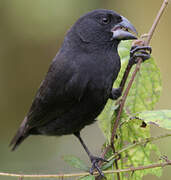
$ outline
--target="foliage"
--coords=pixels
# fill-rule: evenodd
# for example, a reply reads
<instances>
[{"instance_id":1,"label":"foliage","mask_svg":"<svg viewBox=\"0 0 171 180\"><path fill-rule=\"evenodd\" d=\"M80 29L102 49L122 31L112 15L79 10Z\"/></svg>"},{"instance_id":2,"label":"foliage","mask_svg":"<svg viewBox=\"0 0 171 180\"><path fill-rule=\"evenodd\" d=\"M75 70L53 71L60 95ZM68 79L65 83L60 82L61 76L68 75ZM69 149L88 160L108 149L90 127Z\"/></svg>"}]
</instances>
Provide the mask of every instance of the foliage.
<instances>
[{"instance_id":1,"label":"foliage","mask_svg":"<svg viewBox=\"0 0 171 180\"><path fill-rule=\"evenodd\" d=\"M119 152L122 151L118 157L114 155L112 149L106 154L106 158L110 161L102 166L102 170L107 170L116 169L115 158L117 158L118 169L122 169L131 167L135 167L149 165L155 162L159 162L160 153L156 145L149 141L142 141L151 137L150 130L150 124L151 122L156 124L160 127L168 129L171 129L171 110L163 110L153 111L154 107L159 98L161 91L161 83L160 72L153 58L143 63L141 68L136 77L129 92L124 108L124 111L122 112L119 126L117 129L117 135L114 140L115 152ZM116 101L109 100L105 108L99 117L99 125L106 139L104 146L105 147L109 145L112 132L112 128L117 115L118 103L114 102ZM120 82L122 78L124 71L129 59L129 53L131 46L132 41L125 41L120 44L119 48L119 52L121 59L122 67L114 86L119 87ZM123 180L131 179L132 180L141 180L144 175L148 174L152 174L157 176L161 176L162 168L149 169L126 173L120 173L120 179ZM77 158L71 157L68 162L74 166L80 169L87 169L86 165L83 165L83 162ZM110 174L106 176L108 180L116 179L117 175L115 174ZM80 178L86 180L90 179L94 179L93 175ZM128 83L130 79L135 67L131 71L128 78L127 83ZM157 161L151 158L152 155L157 157ZM128 146L132 146L135 145L132 149Z\"/></svg>"},{"instance_id":2,"label":"foliage","mask_svg":"<svg viewBox=\"0 0 171 180\"><path fill-rule=\"evenodd\" d=\"M137 113L146 110L151 110L153 109L155 104L159 99L160 94L161 90L161 83L160 72L156 64L155 63L153 58L152 58L145 62L144 62L141 68L139 73L137 75L131 89L130 89L125 106L125 110L130 113ZM114 110L118 107L116 105L115 107L115 102L111 100L109 100L103 112L99 117L100 121L100 126L105 135L109 142L111 135L111 131L108 130L111 129L111 122L110 124L111 119L114 119L114 117L112 118ZM129 59L129 53L131 45L131 41L123 41L122 43L121 41L119 48L119 52L121 59L122 65L121 70L116 81L115 82L114 87L118 87ZM127 84L131 77L131 75L134 69L134 67L133 67L129 75L128 79Z\"/></svg>"},{"instance_id":3,"label":"foliage","mask_svg":"<svg viewBox=\"0 0 171 180\"><path fill-rule=\"evenodd\" d=\"M150 128L151 127L147 126L144 127L141 120L135 119L126 119L128 120L123 119L125 120L122 125L118 128L117 137L115 141L115 146L116 152L117 152L130 144L134 144L141 141L142 139L149 138L150 136ZM149 143L144 143L131 149L129 149L120 154L120 160L118 160L118 168L121 169L132 167L143 166L151 164L153 162L151 159L151 152L155 153L156 155L160 155L160 154L155 144ZM125 180L129 178L133 180L140 179L146 174L151 173L155 175L160 176L161 172L160 168L156 169L149 169L141 171L135 171L133 174L132 172L128 173L122 173L121 175L121 179ZM113 179L113 175L109 175L107 176L108 178L106 179ZM107 154L109 158L112 154L112 151L111 154ZM111 169L111 166L110 168L107 169Z\"/></svg>"}]
</instances>

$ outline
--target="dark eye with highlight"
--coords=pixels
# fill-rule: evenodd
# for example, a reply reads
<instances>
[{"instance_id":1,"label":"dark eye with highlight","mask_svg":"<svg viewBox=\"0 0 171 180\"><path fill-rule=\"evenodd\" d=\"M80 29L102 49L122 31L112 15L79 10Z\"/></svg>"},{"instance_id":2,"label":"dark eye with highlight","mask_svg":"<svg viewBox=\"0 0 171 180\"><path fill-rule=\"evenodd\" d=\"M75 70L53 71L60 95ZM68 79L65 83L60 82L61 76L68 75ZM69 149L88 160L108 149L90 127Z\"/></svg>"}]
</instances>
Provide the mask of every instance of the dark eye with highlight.
<instances>
[{"instance_id":1,"label":"dark eye with highlight","mask_svg":"<svg viewBox=\"0 0 171 180\"><path fill-rule=\"evenodd\" d=\"M109 24L111 21L110 17L103 17L102 19L102 23L105 24Z\"/></svg>"},{"instance_id":2,"label":"dark eye with highlight","mask_svg":"<svg viewBox=\"0 0 171 180\"><path fill-rule=\"evenodd\" d=\"M120 16L117 17L117 22L121 22L122 21L122 17Z\"/></svg>"}]
</instances>

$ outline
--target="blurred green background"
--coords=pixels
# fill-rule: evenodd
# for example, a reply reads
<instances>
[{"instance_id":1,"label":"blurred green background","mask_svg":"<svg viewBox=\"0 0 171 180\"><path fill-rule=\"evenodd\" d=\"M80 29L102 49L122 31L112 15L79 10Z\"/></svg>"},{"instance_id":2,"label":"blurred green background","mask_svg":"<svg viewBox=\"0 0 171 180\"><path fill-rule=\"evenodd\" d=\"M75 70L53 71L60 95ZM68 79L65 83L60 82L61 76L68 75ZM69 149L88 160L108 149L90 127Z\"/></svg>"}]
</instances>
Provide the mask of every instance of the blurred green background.
<instances>
[{"instance_id":1,"label":"blurred green background","mask_svg":"<svg viewBox=\"0 0 171 180\"><path fill-rule=\"evenodd\" d=\"M59 138L53 137L30 137L14 152L10 152L8 145L28 110L39 85L43 78L53 57L54 57L62 42L66 32L79 17L88 11L99 8L113 9L126 17L133 23L140 34L147 33L163 0L145 0L141 1L133 0L88 0L84 1L78 0L31 0L25 1L17 0L13 1L9 0L0 0L0 113L1 117L0 134L0 171L8 172L31 173L58 173L76 171L63 162L62 156L67 155L76 155L88 163L89 163L87 156L74 136L64 136ZM153 49L153 56L161 71L163 84L163 89L160 101L155 109L171 109L171 24L171 4L163 17L151 42ZM95 154L99 154L101 145L103 144L104 138L97 124L87 127L82 131L82 135L90 149ZM162 153L166 155L171 159L171 140L168 138L157 142ZM171 175L170 167L165 167L163 177L159 178L152 176L147 176L143 178L149 180L159 179L164 180L170 179ZM162 133L166 133L164 129L154 128L153 133L155 135ZM8 177L0 177L0 180L13 179Z\"/></svg>"}]
</instances>

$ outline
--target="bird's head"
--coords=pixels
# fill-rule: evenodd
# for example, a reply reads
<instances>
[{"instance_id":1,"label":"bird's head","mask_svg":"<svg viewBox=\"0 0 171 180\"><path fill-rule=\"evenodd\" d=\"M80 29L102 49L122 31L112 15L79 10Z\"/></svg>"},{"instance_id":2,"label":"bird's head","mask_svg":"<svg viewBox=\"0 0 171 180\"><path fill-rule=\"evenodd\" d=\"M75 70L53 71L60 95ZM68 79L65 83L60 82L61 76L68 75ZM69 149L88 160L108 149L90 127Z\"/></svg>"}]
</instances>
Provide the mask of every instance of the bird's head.
<instances>
[{"instance_id":1,"label":"bird's head","mask_svg":"<svg viewBox=\"0 0 171 180\"><path fill-rule=\"evenodd\" d=\"M134 34L138 35L137 34L137 32L133 25L124 17L111 10L98 9L90 12L86 14L80 18L78 20L73 27L83 42L102 42L117 41L133 39L137 39L135 35Z\"/></svg>"}]
</instances>

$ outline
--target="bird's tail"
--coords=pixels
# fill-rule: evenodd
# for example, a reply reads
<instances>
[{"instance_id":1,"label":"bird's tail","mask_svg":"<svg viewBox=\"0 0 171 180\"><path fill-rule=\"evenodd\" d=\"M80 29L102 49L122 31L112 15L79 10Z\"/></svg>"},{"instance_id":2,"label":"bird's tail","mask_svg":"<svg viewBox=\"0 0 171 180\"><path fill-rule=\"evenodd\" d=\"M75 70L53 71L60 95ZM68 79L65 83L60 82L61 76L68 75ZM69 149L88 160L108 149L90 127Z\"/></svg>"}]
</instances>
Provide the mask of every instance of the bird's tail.
<instances>
[{"instance_id":1,"label":"bird's tail","mask_svg":"<svg viewBox=\"0 0 171 180\"><path fill-rule=\"evenodd\" d=\"M24 139L28 137L27 128L26 124L27 120L27 117L25 117L22 123L21 124L21 125L16 134L11 141L9 146L12 146L12 149L10 150L14 151L18 146L19 145L24 141Z\"/></svg>"}]
</instances>

